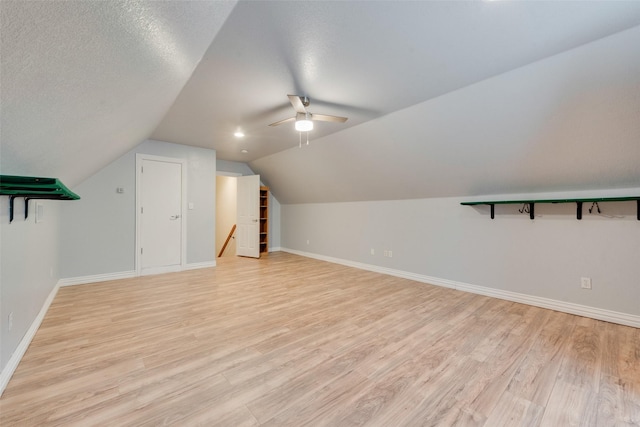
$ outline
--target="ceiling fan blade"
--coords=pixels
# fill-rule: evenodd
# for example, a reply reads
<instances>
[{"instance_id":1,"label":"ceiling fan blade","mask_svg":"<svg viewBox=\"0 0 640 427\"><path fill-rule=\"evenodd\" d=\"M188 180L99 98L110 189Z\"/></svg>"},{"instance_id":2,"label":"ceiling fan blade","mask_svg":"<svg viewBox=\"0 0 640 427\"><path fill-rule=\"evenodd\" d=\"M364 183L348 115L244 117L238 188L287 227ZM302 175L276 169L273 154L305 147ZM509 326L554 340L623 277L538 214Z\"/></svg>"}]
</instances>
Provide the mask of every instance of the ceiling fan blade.
<instances>
[{"instance_id":1,"label":"ceiling fan blade","mask_svg":"<svg viewBox=\"0 0 640 427\"><path fill-rule=\"evenodd\" d=\"M290 118L285 119L269 124L269 126L277 126L284 123L290 122L296 120L295 116Z\"/></svg>"},{"instance_id":2,"label":"ceiling fan blade","mask_svg":"<svg viewBox=\"0 0 640 427\"><path fill-rule=\"evenodd\" d=\"M319 114L311 114L311 120L316 121L338 122L342 123L346 122L349 118L336 116Z\"/></svg>"},{"instance_id":3,"label":"ceiling fan blade","mask_svg":"<svg viewBox=\"0 0 640 427\"><path fill-rule=\"evenodd\" d=\"M307 112L305 106L301 97L296 95L288 95L288 97L294 109L297 113L305 114Z\"/></svg>"}]
</instances>

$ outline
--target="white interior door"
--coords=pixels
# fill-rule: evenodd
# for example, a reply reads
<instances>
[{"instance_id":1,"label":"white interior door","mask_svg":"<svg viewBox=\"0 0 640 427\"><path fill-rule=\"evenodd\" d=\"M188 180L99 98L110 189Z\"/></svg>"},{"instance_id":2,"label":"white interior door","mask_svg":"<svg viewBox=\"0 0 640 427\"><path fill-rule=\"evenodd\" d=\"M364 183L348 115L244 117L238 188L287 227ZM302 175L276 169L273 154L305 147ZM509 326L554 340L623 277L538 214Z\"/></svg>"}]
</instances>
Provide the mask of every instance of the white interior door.
<instances>
[{"instance_id":1,"label":"white interior door","mask_svg":"<svg viewBox=\"0 0 640 427\"><path fill-rule=\"evenodd\" d=\"M237 178L237 220L236 243L236 255L259 258L259 240L260 234L259 225L260 175L254 175L252 176L243 176Z\"/></svg>"},{"instance_id":2,"label":"white interior door","mask_svg":"<svg viewBox=\"0 0 640 427\"><path fill-rule=\"evenodd\" d=\"M170 161L142 159L139 172L140 182L139 195L140 199L139 208L139 258L140 274L153 274L180 270L183 262L183 165L180 160Z\"/></svg>"}]
</instances>

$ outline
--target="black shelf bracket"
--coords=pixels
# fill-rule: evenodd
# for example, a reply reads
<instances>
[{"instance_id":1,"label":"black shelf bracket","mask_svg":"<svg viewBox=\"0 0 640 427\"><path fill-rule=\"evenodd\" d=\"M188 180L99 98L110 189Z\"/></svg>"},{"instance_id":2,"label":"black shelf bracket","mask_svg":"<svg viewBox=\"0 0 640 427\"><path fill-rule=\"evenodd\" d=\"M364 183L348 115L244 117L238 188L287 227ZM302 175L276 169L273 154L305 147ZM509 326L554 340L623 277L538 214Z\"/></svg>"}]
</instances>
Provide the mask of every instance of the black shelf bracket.
<instances>
[{"instance_id":1,"label":"black shelf bracket","mask_svg":"<svg viewBox=\"0 0 640 427\"><path fill-rule=\"evenodd\" d=\"M14 218L14 199L20 196L14 195L13 196L9 196L9 223L13 223L12 222ZM32 198L25 197L24 200L25 204L24 209L24 217L25 221L28 217L29 211L29 202Z\"/></svg>"},{"instance_id":2,"label":"black shelf bracket","mask_svg":"<svg viewBox=\"0 0 640 427\"><path fill-rule=\"evenodd\" d=\"M581 220L582 218L582 209L583 203L582 201L578 201L576 202L577 206L577 210L576 215L577 220Z\"/></svg>"},{"instance_id":3,"label":"black shelf bracket","mask_svg":"<svg viewBox=\"0 0 640 427\"><path fill-rule=\"evenodd\" d=\"M9 199L9 221L10 223L13 221L14 215L14 201L17 196L10 196Z\"/></svg>"},{"instance_id":4,"label":"black shelf bracket","mask_svg":"<svg viewBox=\"0 0 640 427\"><path fill-rule=\"evenodd\" d=\"M495 204L490 204L491 215L491 219L494 219L495 217Z\"/></svg>"}]
</instances>

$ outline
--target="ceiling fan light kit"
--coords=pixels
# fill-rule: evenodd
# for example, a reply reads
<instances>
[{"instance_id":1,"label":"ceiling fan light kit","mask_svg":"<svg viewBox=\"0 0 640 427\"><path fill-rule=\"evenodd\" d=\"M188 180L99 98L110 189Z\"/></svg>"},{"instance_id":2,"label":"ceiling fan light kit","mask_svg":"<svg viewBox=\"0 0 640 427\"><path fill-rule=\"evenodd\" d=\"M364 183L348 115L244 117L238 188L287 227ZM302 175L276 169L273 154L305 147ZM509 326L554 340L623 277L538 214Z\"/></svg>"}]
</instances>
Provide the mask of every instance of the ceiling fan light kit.
<instances>
[{"instance_id":1,"label":"ceiling fan light kit","mask_svg":"<svg viewBox=\"0 0 640 427\"><path fill-rule=\"evenodd\" d=\"M287 95L296 113L296 116L278 121L270 124L269 126L277 126L284 123L295 121L295 130L299 132L308 132L313 130L313 121L319 121L338 122L343 123L347 121L346 117L333 116L321 114L315 115L306 110L310 103L310 101L307 96Z\"/></svg>"},{"instance_id":2,"label":"ceiling fan light kit","mask_svg":"<svg viewBox=\"0 0 640 427\"><path fill-rule=\"evenodd\" d=\"M296 120L295 125L295 127L296 131L303 132L307 132L313 130L313 122L309 119L306 116L304 119Z\"/></svg>"}]
</instances>

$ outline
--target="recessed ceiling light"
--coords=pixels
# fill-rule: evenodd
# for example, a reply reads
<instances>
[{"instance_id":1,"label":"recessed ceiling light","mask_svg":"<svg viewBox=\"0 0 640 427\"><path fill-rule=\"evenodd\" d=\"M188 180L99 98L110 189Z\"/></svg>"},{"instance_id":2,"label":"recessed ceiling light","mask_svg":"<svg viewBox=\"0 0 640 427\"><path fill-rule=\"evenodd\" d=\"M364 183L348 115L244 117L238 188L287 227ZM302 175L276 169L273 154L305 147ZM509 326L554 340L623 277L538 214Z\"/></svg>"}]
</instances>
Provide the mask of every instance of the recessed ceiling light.
<instances>
[{"instance_id":1,"label":"recessed ceiling light","mask_svg":"<svg viewBox=\"0 0 640 427\"><path fill-rule=\"evenodd\" d=\"M249 152L247 151L249 150L243 149L242 148L241 153L245 154Z\"/></svg>"},{"instance_id":2,"label":"recessed ceiling light","mask_svg":"<svg viewBox=\"0 0 640 427\"><path fill-rule=\"evenodd\" d=\"M236 131L234 134L235 137L240 138L244 137L245 135L244 133L240 131Z\"/></svg>"}]
</instances>

